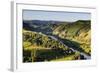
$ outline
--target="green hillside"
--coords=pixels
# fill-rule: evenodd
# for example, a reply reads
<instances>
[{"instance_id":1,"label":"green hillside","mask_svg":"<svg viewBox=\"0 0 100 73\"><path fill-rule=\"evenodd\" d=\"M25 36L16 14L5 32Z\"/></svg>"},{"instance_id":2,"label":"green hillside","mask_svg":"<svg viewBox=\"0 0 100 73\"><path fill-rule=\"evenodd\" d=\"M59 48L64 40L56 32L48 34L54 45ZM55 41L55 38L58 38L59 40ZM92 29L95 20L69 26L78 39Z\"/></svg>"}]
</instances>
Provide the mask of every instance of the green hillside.
<instances>
[{"instance_id":1,"label":"green hillside","mask_svg":"<svg viewBox=\"0 0 100 73\"><path fill-rule=\"evenodd\" d=\"M53 32L54 35L58 35L60 37L64 39L68 39L76 42L80 44L80 48L81 46L82 48L85 52L86 53L90 55L91 53L91 46L90 48L91 42L91 24L90 20L81 20L71 23L67 24L69 23L65 24L67 23L63 23L59 24L59 26L54 29Z\"/></svg>"},{"instance_id":2,"label":"green hillside","mask_svg":"<svg viewBox=\"0 0 100 73\"><path fill-rule=\"evenodd\" d=\"M69 47L64 46L63 44L56 40L55 40L44 34L31 31L25 30L23 30L23 62L31 62L46 61L58 60L60 59L65 60L69 59L67 60L75 60L79 58L75 58L79 56L79 52L77 55L77 53L72 51Z\"/></svg>"},{"instance_id":3,"label":"green hillside","mask_svg":"<svg viewBox=\"0 0 100 73\"><path fill-rule=\"evenodd\" d=\"M50 61L57 61L74 60L81 60L90 59L91 57L91 21L89 20L79 20L75 22L63 22L53 21L53 23L50 21L36 21L31 24L30 25L30 21L26 23L24 21L23 26L23 33L22 31L23 39L23 62L33 62Z\"/></svg>"}]
</instances>

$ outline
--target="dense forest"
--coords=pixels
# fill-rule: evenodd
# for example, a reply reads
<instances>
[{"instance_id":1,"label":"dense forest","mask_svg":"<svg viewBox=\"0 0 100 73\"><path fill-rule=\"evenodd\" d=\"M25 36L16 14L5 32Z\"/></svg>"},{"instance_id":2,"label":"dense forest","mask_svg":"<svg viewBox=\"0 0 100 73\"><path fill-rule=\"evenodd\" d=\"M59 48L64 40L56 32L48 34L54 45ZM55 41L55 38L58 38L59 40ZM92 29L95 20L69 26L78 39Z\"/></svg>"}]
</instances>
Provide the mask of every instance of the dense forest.
<instances>
[{"instance_id":1,"label":"dense forest","mask_svg":"<svg viewBox=\"0 0 100 73\"><path fill-rule=\"evenodd\" d=\"M32 20L24 20L23 23L23 34L22 32L23 38L23 62L33 62L50 61L58 61L75 60L83 60L90 59L91 57L91 21L89 20L79 20L75 22L70 22L54 21L48 21Z\"/></svg>"}]
</instances>

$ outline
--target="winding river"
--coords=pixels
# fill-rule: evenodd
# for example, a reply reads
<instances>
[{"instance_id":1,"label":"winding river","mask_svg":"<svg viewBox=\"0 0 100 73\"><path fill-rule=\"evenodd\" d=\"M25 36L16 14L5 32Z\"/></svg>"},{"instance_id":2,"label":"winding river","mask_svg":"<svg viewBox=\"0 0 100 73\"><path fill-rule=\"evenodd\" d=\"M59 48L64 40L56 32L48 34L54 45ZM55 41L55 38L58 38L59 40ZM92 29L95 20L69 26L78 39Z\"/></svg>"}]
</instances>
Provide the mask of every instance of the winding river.
<instances>
[{"instance_id":1,"label":"winding river","mask_svg":"<svg viewBox=\"0 0 100 73\"><path fill-rule=\"evenodd\" d=\"M52 35L47 35L53 39L58 41L62 44L67 48L68 46L60 39L57 38L59 37ZM89 59L91 59L91 56L88 55L83 52L81 52L72 48L69 48L74 52L79 52L81 53L79 54L84 56L84 58Z\"/></svg>"}]
</instances>

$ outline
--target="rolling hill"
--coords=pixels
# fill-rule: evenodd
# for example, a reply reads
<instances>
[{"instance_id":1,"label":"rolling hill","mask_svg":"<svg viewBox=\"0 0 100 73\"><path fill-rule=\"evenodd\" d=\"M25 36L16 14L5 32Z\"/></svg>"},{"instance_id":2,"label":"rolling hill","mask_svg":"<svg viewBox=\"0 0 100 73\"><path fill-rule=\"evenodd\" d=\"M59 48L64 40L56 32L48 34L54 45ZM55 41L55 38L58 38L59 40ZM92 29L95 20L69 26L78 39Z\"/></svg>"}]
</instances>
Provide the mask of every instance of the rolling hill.
<instances>
[{"instance_id":1,"label":"rolling hill","mask_svg":"<svg viewBox=\"0 0 100 73\"><path fill-rule=\"evenodd\" d=\"M90 48L91 40L91 25L90 20L79 20L77 21L69 24L63 23L59 24L59 26L54 29L53 32L54 35L57 35L62 38L67 39L80 43L80 46L84 49L86 53L90 54L91 52L91 46Z\"/></svg>"},{"instance_id":2,"label":"rolling hill","mask_svg":"<svg viewBox=\"0 0 100 73\"><path fill-rule=\"evenodd\" d=\"M90 59L91 53L91 21L89 20L79 20L75 22L71 22L55 21L49 21L33 20L29 20L25 21L24 19L23 24L23 62L31 62L46 61L69 60L87 59Z\"/></svg>"}]
</instances>

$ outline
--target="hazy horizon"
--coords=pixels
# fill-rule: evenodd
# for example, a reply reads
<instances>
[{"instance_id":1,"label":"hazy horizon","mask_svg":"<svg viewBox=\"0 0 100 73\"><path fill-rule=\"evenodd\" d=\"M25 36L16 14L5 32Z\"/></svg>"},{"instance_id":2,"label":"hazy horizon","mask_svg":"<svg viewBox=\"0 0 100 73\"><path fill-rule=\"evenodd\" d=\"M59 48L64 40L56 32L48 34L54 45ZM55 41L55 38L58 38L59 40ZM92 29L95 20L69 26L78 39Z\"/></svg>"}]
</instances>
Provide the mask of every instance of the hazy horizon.
<instances>
[{"instance_id":1,"label":"hazy horizon","mask_svg":"<svg viewBox=\"0 0 100 73\"><path fill-rule=\"evenodd\" d=\"M74 22L78 20L91 20L91 14L90 13L76 12L67 12L57 11L59 12L55 11L45 11L31 10L23 10L23 20L34 20L47 21L59 21L70 22Z\"/></svg>"},{"instance_id":2,"label":"hazy horizon","mask_svg":"<svg viewBox=\"0 0 100 73\"><path fill-rule=\"evenodd\" d=\"M63 22L75 22L79 20L73 21L66 21L54 20L41 20L37 19L39 20L22 20L25 21L52 21ZM85 21L90 21L88 20L82 20Z\"/></svg>"}]
</instances>

